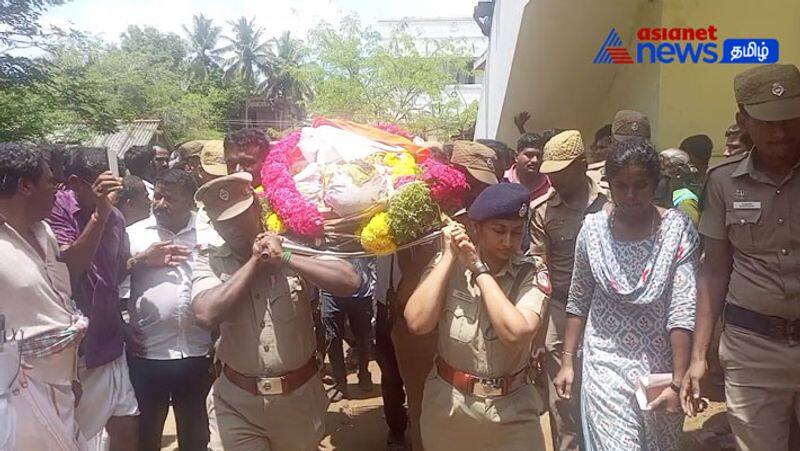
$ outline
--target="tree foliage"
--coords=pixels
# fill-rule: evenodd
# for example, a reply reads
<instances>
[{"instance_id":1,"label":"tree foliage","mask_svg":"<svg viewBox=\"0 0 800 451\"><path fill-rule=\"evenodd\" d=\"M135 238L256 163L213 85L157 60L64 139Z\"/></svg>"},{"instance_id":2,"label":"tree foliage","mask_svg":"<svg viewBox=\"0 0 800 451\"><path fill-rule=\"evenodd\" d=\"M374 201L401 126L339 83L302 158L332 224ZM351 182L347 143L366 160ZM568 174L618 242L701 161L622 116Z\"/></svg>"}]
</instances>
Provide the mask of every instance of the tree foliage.
<instances>
[{"instance_id":1,"label":"tree foliage","mask_svg":"<svg viewBox=\"0 0 800 451\"><path fill-rule=\"evenodd\" d=\"M363 26L355 16L345 17L337 27L324 23L312 29L305 41L286 32L270 40L254 18L241 18L228 24L228 34L209 17L194 15L191 24L183 25L183 36L149 27L130 26L115 46L76 32L45 33L38 25L38 16L48 5L59 4L63 0L23 0L0 4L0 140L55 138L77 141L95 132L114 130L116 120L161 119L163 130L172 141L221 136L227 129L227 121L244 117L246 100L253 95L266 99L268 105L282 116L303 121L307 113L370 122L397 122L415 133L444 139L473 125L478 106L464 104L455 88L457 71L467 67L470 58L453 43L443 41L431 48L420 48L417 41L399 31L386 38ZM12 54L12 46L38 45L43 55L31 59Z\"/></svg>"},{"instance_id":2,"label":"tree foliage","mask_svg":"<svg viewBox=\"0 0 800 451\"><path fill-rule=\"evenodd\" d=\"M237 78L244 82L246 86L254 87L257 83L260 76L269 74L269 45L263 38L264 29L255 24L255 17L249 20L245 17L240 17L236 22L229 22L234 35L224 37L230 44L221 50L233 54L226 62L227 68L225 74L228 79Z\"/></svg>"},{"instance_id":3,"label":"tree foliage","mask_svg":"<svg viewBox=\"0 0 800 451\"><path fill-rule=\"evenodd\" d=\"M217 45L221 38L222 28L214 25L212 20L200 14L194 16L191 30L184 24L183 29L187 39L187 44L189 52L188 71L187 75L190 81L207 81L211 76L219 73L224 63L223 52Z\"/></svg>"},{"instance_id":4,"label":"tree foliage","mask_svg":"<svg viewBox=\"0 0 800 451\"><path fill-rule=\"evenodd\" d=\"M311 113L343 117L364 122L394 122L402 124L415 133L425 136L433 135L444 139L468 128L474 123L478 105L464 105L455 87L457 71L468 64L469 56L453 42L444 41L435 43L432 48L423 48L410 36L398 31L383 41L378 34L362 26L356 17L351 16L344 19L338 28L323 24L311 32L314 98L310 105Z\"/></svg>"},{"instance_id":5,"label":"tree foliage","mask_svg":"<svg viewBox=\"0 0 800 451\"><path fill-rule=\"evenodd\" d=\"M312 99L313 95L308 67L308 50L303 41L292 38L288 31L271 41L272 46L270 50L269 59L270 72L268 77L264 79L257 89L258 93L266 97L273 109L284 112L294 118L301 119L305 116L307 103Z\"/></svg>"}]
</instances>

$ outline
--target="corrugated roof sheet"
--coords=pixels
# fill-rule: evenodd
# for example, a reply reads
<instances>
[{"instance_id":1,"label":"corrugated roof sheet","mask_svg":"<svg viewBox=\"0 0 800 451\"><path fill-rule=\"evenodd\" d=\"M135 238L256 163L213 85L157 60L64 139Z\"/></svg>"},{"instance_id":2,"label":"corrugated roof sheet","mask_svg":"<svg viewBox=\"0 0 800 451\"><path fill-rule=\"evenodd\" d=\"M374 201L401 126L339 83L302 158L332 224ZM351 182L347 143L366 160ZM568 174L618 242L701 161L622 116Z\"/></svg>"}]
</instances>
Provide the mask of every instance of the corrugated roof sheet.
<instances>
[{"instance_id":1,"label":"corrugated roof sheet","mask_svg":"<svg viewBox=\"0 0 800 451\"><path fill-rule=\"evenodd\" d=\"M86 141L86 145L94 147L105 147L110 148L116 151L118 156L122 156L130 147L140 145L147 145L151 140L157 131L161 121L159 120L136 120L131 122L119 123L117 132L110 134L98 135Z\"/></svg>"}]
</instances>

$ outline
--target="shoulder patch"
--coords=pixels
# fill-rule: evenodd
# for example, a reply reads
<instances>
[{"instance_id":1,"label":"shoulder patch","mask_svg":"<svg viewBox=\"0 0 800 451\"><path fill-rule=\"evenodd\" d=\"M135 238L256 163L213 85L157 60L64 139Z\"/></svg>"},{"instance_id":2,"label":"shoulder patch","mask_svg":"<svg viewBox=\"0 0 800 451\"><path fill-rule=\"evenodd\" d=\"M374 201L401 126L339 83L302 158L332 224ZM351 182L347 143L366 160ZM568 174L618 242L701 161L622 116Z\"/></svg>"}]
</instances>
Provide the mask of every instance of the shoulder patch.
<instances>
[{"instance_id":1,"label":"shoulder patch","mask_svg":"<svg viewBox=\"0 0 800 451\"><path fill-rule=\"evenodd\" d=\"M552 293L552 286L550 281L549 274L547 270L541 270L537 272L535 281L537 288L545 294L545 295L550 296Z\"/></svg>"},{"instance_id":2,"label":"shoulder patch","mask_svg":"<svg viewBox=\"0 0 800 451\"><path fill-rule=\"evenodd\" d=\"M748 151L725 159L709 167L708 172L709 174L714 171L720 168L734 164L740 162L749 156L749 151Z\"/></svg>"}]
</instances>

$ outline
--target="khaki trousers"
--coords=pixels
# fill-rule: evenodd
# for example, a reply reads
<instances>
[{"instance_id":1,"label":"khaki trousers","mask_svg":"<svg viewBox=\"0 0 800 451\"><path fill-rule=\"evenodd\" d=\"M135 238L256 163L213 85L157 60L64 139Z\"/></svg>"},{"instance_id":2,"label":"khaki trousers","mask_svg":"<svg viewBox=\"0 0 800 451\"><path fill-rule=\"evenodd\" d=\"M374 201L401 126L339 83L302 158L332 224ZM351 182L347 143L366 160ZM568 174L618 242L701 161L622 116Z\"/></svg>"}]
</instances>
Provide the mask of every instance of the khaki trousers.
<instances>
[{"instance_id":1,"label":"khaki trousers","mask_svg":"<svg viewBox=\"0 0 800 451\"><path fill-rule=\"evenodd\" d=\"M800 415L800 346L767 339L733 326L726 325L720 342L719 357L725 373L725 388L729 421L740 451L784 451L797 449L796 444L790 445L791 430L797 428L797 419Z\"/></svg>"},{"instance_id":2,"label":"khaki trousers","mask_svg":"<svg viewBox=\"0 0 800 451\"><path fill-rule=\"evenodd\" d=\"M428 378L425 388L421 420L422 443L427 451L486 451L545 451L545 445L539 415L542 403L538 390L533 384L527 384L509 395L489 398L485 398L462 393L440 378L434 369Z\"/></svg>"},{"instance_id":3,"label":"khaki trousers","mask_svg":"<svg viewBox=\"0 0 800 451\"><path fill-rule=\"evenodd\" d=\"M316 451L324 433L323 418L329 404L319 377L314 377L300 388L286 395L257 396L231 383L223 373L215 382L207 399L210 434L209 449L215 451Z\"/></svg>"}]
</instances>

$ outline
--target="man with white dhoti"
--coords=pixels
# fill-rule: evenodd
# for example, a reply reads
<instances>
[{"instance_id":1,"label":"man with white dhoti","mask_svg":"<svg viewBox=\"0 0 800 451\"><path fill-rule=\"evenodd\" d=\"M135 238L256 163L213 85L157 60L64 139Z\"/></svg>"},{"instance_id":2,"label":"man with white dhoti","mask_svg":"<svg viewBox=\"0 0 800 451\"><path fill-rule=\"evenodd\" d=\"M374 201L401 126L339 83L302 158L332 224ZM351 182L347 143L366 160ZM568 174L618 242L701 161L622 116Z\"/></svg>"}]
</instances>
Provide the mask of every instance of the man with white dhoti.
<instances>
[{"instance_id":1,"label":"man with white dhoti","mask_svg":"<svg viewBox=\"0 0 800 451\"><path fill-rule=\"evenodd\" d=\"M21 351L21 360L4 357L1 371L11 383L0 388L0 408L6 408L0 415L4 420L0 426L0 449L31 450L83 450L86 446L75 420L75 397L73 388L76 377L77 346L87 326L86 320L76 314L71 305L71 291L67 266L58 261L58 246L53 232L43 219L49 215L56 190L52 172L38 148L18 143L0 143L0 272L0 311L5 317L5 328L9 337L14 330L16 341L3 343L3 357L9 352ZM17 368L7 368L18 363Z\"/></svg>"}]
</instances>

